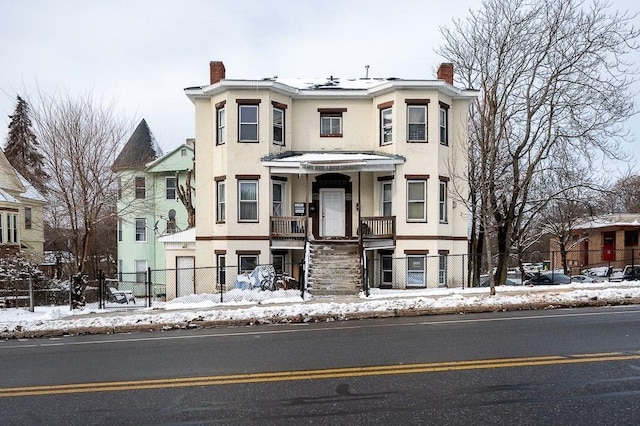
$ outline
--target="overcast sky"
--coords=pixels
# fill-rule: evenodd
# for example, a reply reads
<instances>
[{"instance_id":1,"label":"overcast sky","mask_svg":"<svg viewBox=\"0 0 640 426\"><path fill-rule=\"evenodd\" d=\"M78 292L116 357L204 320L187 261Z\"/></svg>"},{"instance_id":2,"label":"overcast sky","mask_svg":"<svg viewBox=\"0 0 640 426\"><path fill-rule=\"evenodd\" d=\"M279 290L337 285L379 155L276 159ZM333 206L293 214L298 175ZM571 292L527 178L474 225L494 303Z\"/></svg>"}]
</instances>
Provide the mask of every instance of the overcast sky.
<instances>
[{"instance_id":1,"label":"overcast sky","mask_svg":"<svg viewBox=\"0 0 640 426\"><path fill-rule=\"evenodd\" d=\"M370 65L369 76L426 79L434 78L437 65L444 60L433 52L442 42L439 26L450 26L453 18L463 18L481 5L481 0L432 1L418 0L287 0L273 1L249 0L0 0L0 145L5 145L9 117L15 109L16 95L35 96L39 88L48 93L59 90L81 93L88 90L116 104L119 109L137 122L144 117L163 150L167 152L194 135L194 108L183 92L185 87L209 84L209 60L221 60L226 65L226 78L257 79L268 77L329 77L356 78L365 76L365 66ZM621 10L640 11L635 0L611 0L612 5ZM631 130L640 132L640 120L637 116L628 123Z\"/></svg>"}]
</instances>

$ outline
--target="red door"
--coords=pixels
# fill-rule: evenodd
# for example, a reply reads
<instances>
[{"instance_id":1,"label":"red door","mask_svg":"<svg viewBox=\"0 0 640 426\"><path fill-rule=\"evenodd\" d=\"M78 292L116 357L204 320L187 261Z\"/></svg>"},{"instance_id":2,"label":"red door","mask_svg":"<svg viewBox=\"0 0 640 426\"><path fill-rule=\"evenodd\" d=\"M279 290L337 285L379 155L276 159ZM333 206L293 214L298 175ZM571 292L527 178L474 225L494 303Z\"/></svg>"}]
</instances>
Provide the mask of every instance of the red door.
<instances>
[{"instance_id":1,"label":"red door","mask_svg":"<svg viewBox=\"0 0 640 426\"><path fill-rule=\"evenodd\" d=\"M604 262L611 262L615 261L615 232L603 232L602 236L603 238L603 252L602 257Z\"/></svg>"}]
</instances>

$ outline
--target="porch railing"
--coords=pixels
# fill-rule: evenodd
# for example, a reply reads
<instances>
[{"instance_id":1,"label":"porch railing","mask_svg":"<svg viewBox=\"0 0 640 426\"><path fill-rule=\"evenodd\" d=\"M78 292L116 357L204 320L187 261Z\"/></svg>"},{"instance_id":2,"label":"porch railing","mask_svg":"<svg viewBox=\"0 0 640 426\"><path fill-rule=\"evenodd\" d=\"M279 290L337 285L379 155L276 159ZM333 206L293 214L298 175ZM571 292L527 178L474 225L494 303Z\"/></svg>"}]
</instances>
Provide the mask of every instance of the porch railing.
<instances>
[{"instance_id":1,"label":"porch railing","mask_svg":"<svg viewBox=\"0 0 640 426\"><path fill-rule=\"evenodd\" d=\"M278 216L280 217L273 216L271 219L271 228L270 233L272 239L289 240L305 240L306 234L305 230L306 216Z\"/></svg>"},{"instance_id":2,"label":"porch railing","mask_svg":"<svg viewBox=\"0 0 640 426\"><path fill-rule=\"evenodd\" d=\"M363 239L391 239L395 240L396 230L396 223L395 216L376 216L374 217L361 217L362 235Z\"/></svg>"}]
</instances>

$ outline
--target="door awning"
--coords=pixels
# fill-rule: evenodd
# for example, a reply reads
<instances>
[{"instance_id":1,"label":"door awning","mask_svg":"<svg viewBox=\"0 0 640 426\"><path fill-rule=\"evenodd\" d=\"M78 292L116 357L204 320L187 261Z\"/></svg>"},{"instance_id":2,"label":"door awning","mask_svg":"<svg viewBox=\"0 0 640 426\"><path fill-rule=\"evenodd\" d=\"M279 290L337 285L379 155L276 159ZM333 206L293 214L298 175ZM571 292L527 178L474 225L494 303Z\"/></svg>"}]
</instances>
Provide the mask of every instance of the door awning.
<instances>
[{"instance_id":1,"label":"door awning","mask_svg":"<svg viewBox=\"0 0 640 426\"><path fill-rule=\"evenodd\" d=\"M337 152L316 152L290 153L267 156L262 158L261 162L263 166L271 168L272 173L285 173L306 174L330 172L359 172L394 171L396 165L405 163L405 158L397 155L388 155L376 153L365 153Z\"/></svg>"}]
</instances>

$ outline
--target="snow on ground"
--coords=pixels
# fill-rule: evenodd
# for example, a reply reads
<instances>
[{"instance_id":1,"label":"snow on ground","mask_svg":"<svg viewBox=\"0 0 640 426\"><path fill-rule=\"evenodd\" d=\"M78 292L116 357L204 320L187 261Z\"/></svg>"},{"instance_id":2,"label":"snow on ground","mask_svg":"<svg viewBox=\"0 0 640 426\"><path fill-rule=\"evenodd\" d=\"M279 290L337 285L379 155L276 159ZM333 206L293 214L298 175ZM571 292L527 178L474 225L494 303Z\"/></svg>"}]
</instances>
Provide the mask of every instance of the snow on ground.
<instances>
[{"instance_id":1,"label":"snow on ground","mask_svg":"<svg viewBox=\"0 0 640 426\"><path fill-rule=\"evenodd\" d=\"M490 296L488 288L451 289L387 290L371 289L370 295L308 297L304 300L296 290L271 292L243 290L234 290L236 302L219 303L220 296L215 294L192 295L161 303L155 302L153 308L144 308L113 304L107 309L96 309L89 306L82 310L70 310L69 306L46 307L36 307L33 313L26 308L0 308L0 337L23 336L41 336L68 333L109 332L139 329L154 329L187 327L193 324L216 323L228 324L282 322L290 320L300 321L329 320L398 314L402 312L455 312L508 309L517 306L542 308L546 307L584 305L591 301L603 303L640 303L640 281L627 282L575 283L566 285L526 287L518 286L497 286L495 296Z\"/></svg>"}]
</instances>

